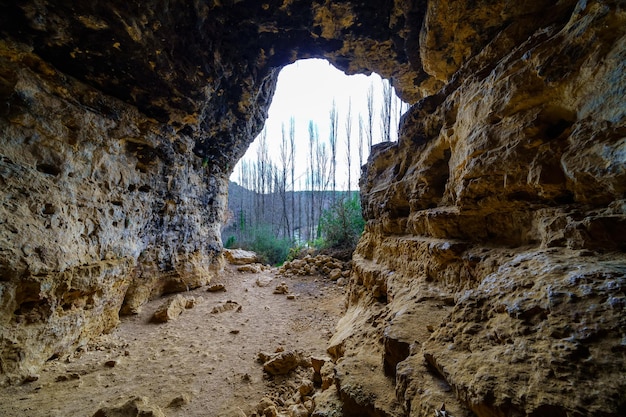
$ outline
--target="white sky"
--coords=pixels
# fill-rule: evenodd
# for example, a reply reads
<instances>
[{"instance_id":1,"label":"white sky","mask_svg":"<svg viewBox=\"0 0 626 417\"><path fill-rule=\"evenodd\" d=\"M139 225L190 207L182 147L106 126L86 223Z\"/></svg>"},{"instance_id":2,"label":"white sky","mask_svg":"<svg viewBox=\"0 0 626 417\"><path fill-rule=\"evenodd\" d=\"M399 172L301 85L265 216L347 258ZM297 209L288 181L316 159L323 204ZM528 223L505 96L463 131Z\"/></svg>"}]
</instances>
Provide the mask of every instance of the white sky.
<instances>
[{"instance_id":1,"label":"white sky","mask_svg":"<svg viewBox=\"0 0 626 417\"><path fill-rule=\"evenodd\" d=\"M306 168L308 164L308 144L309 138L308 125L310 120L317 124L320 142L325 142L330 156L329 133L329 113L335 98L338 114L337 167L337 189L347 189L346 136L346 116L349 98L352 102L352 168L351 189L358 189L358 179L360 172L358 147L358 117L360 113L365 120L367 112L366 98L368 89L371 83L374 88L374 132L373 143L381 142L380 117L382 101L382 80L377 74L348 76L325 61L320 59L299 60L283 69L279 75L276 91L271 104L265 125L270 156L276 165L280 164L279 150L282 137L282 123L288 136L289 120L293 115L295 119L296 131L296 177L301 179L301 185L296 181L295 189L306 189ZM242 159L252 164L257 158L257 142L256 138ZM240 162L235 168L230 180L240 183ZM395 138L398 117L392 118L392 137ZM363 163L367 160L369 149L363 149ZM394 116L399 111L392 109Z\"/></svg>"}]
</instances>

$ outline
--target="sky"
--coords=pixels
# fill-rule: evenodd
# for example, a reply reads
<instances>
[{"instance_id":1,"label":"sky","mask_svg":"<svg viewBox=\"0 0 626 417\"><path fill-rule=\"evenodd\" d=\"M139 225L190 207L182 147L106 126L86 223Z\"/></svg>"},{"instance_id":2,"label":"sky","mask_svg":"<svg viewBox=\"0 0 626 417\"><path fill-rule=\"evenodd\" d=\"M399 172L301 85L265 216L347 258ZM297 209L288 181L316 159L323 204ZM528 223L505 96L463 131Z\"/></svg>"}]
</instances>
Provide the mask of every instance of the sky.
<instances>
[{"instance_id":1,"label":"sky","mask_svg":"<svg viewBox=\"0 0 626 417\"><path fill-rule=\"evenodd\" d=\"M278 78L276 90L270 107L265 125L270 156L276 165L280 165L279 151L282 138L282 123L288 133L290 117L295 117L296 135L296 178L295 190L306 189L306 169L308 162L309 121L313 121L318 127L319 140L325 142L330 156L329 133L330 110L334 98L338 114L337 165L337 189L347 189L346 118L349 100L351 101L352 113L351 189L358 189L358 179L360 172L358 147L358 115L362 114L365 119L367 112L367 92L370 85L374 87L374 132L373 143L379 143L382 137L380 127L383 81L377 74L348 76L324 60L318 59L299 60L282 69ZM257 160L257 137L242 159L251 163ZM231 180L239 183L241 160L235 168ZM397 121L392 120L392 138L396 136ZM369 153L368 149L363 150L363 161L365 162ZM401 110L393 109L395 115Z\"/></svg>"}]
</instances>

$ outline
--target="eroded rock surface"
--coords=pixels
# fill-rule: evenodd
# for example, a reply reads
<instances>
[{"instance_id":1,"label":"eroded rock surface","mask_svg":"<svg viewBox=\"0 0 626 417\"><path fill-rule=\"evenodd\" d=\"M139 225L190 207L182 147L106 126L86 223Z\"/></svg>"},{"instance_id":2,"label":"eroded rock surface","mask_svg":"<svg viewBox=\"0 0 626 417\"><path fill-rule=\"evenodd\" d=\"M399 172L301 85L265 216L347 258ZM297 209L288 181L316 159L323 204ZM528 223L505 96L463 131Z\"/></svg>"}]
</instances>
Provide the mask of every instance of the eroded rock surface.
<instances>
[{"instance_id":1,"label":"eroded rock surface","mask_svg":"<svg viewBox=\"0 0 626 417\"><path fill-rule=\"evenodd\" d=\"M400 142L377 145L363 173L361 188L367 226L354 258L348 311L331 343L333 393L324 394L327 405L342 400L344 415L431 416L442 407L452 416L624 415L625 355L626 145L625 107L626 17L623 2L561 1L322 1L122 2L21 1L0 3L0 367L3 381L33 381L44 360L65 354L117 325L119 313L137 313L146 299L207 284L222 263L219 231L231 169L261 128L280 68L298 58L325 57L348 73L376 71L392 79L403 98L415 104L403 120Z\"/></svg>"},{"instance_id":2,"label":"eroded rock surface","mask_svg":"<svg viewBox=\"0 0 626 417\"><path fill-rule=\"evenodd\" d=\"M530 15L512 21L505 30L495 29L491 43L483 46L454 42L437 51L423 51L439 39L482 39L479 26L490 27L488 13L519 14L503 5L477 3L465 11L458 2L430 2L421 48L428 70L447 85L437 94L417 103L404 118L400 143L379 145L362 173L361 188L367 227L355 254L349 309L331 343L342 396L349 398L357 413L372 415L433 415L443 403L451 416L490 416L621 415L626 411L624 337L626 304L625 163L626 106L623 101L626 42L623 10L603 3L583 2L555 14L532 15L539 2L524 10ZM384 371L393 382L386 387L374 377ZM364 376L363 364L385 368ZM460 23L459 31L449 31L451 20ZM386 395L399 403L379 400Z\"/></svg>"}]
</instances>

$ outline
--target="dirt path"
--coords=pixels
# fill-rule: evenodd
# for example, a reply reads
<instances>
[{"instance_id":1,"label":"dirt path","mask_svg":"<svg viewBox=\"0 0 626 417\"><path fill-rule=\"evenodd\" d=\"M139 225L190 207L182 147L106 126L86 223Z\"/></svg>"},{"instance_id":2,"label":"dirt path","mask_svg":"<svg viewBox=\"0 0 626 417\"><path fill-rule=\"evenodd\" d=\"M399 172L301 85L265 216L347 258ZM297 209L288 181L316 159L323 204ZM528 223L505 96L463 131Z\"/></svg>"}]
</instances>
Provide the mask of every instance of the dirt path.
<instances>
[{"instance_id":1,"label":"dirt path","mask_svg":"<svg viewBox=\"0 0 626 417\"><path fill-rule=\"evenodd\" d=\"M164 302L163 298L146 304L139 315L122 318L122 324L111 334L103 337L72 356L48 362L38 380L24 385L0 390L0 416L9 417L93 416L99 408L119 405L134 397L145 397L149 404L159 406L166 416L235 416L250 415L262 397L276 395L290 379L302 378L294 373L288 378L268 376L257 361L258 352L274 353L279 347L286 350L299 349L309 355L324 356L327 343L344 308L344 288L326 279L318 277L277 277L274 270L258 273L240 273L231 265L212 283L223 283L228 291L211 293L202 288L184 294L196 298L196 307L185 311L177 320L161 324L150 323L153 313ZM217 313L211 312L224 301L234 301L242 308ZM273 293L274 288L283 281L288 285L290 294L296 294L295 299ZM269 286L260 286L256 283L270 280Z\"/></svg>"}]
</instances>

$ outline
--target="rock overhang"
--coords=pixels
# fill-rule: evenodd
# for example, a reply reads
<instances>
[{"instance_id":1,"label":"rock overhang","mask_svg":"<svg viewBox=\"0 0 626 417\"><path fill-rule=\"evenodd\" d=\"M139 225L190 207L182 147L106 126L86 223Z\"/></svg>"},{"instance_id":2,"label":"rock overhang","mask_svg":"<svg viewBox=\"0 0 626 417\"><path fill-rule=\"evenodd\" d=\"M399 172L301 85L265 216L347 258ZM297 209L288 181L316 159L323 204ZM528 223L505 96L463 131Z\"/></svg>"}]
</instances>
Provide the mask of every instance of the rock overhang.
<instances>
[{"instance_id":1,"label":"rock overhang","mask_svg":"<svg viewBox=\"0 0 626 417\"><path fill-rule=\"evenodd\" d=\"M5 36L31 47L33 52L63 73L135 107L149 118L193 139L196 143L194 153L221 167L232 166L262 127L280 68L301 58L316 57L325 58L348 73L377 71L388 78L418 79L421 67L409 63L406 44L416 38L415 32L425 11L423 2L405 11L391 1L372 3L289 1L169 2L165 4L159 1L132 3L122 1L83 3L21 1L2 5L2 27ZM404 82L398 88L415 100L417 86ZM407 15L416 21L407 22Z\"/></svg>"}]
</instances>

